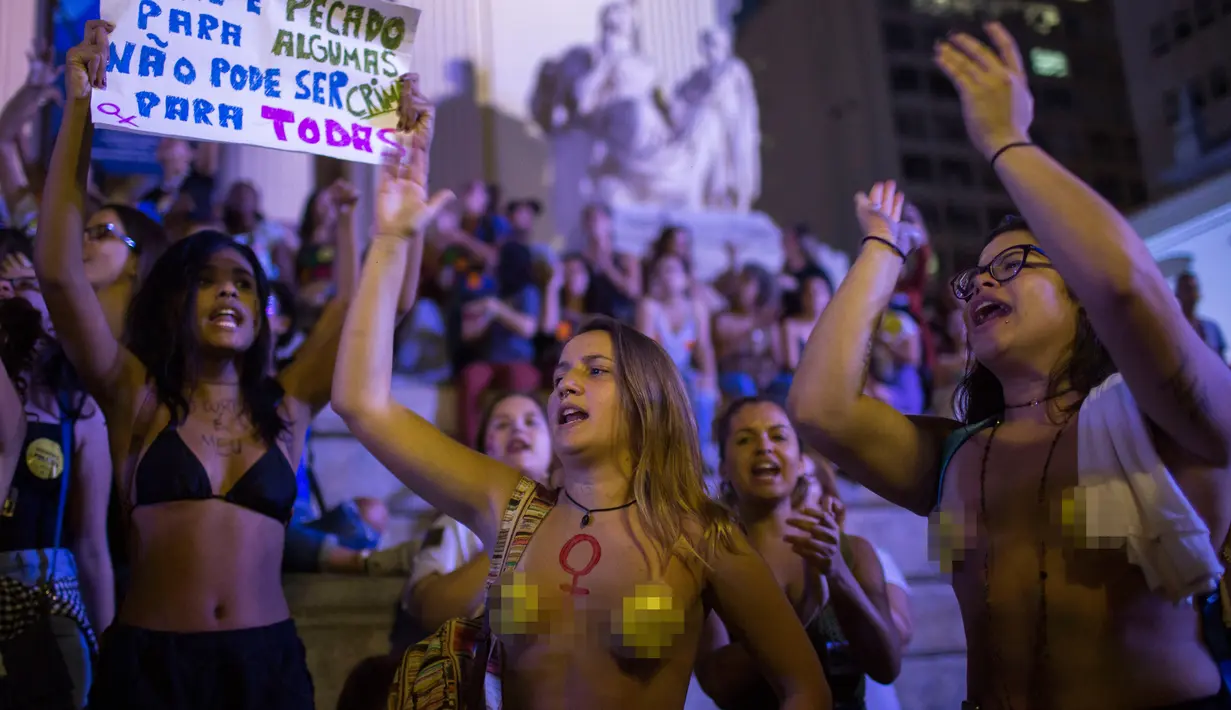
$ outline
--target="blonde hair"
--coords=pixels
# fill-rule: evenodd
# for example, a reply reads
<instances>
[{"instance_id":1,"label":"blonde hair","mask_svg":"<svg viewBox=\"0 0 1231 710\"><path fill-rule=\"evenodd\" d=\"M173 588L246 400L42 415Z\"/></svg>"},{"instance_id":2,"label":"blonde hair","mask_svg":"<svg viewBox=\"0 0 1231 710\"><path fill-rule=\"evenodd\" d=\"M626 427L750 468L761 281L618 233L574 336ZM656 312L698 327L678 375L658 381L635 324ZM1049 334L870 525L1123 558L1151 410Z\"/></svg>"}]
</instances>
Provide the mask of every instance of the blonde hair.
<instances>
[{"instance_id":1,"label":"blonde hair","mask_svg":"<svg viewBox=\"0 0 1231 710\"><path fill-rule=\"evenodd\" d=\"M654 340L628 326L605 316L588 321L577 333L604 332L611 337L619 404L623 413L619 432L632 457L633 476L632 485L642 526L660 547L664 561L679 551L695 555L704 563L721 549L734 551L734 523L728 511L708 495L702 476L703 466L697 424L681 377L672 360ZM688 533L694 525L701 529L700 541L693 541Z\"/></svg>"}]
</instances>

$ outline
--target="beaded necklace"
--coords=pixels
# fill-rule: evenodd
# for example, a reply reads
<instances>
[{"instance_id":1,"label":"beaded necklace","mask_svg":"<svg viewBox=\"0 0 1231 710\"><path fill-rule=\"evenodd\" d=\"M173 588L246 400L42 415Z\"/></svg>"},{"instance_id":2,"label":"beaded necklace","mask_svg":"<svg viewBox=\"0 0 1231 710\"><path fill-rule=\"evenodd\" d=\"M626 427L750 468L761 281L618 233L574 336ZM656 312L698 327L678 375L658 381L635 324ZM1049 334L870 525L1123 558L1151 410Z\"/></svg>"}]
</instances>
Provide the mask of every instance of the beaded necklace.
<instances>
[{"instance_id":1,"label":"beaded necklace","mask_svg":"<svg viewBox=\"0 0 1231 710\"><path fill-rule=\"evenodd\" d=\"M1031 706L1037 708L1046 708L1043 699L1043 677L1046 671L1049 654L1047 635L1046 553L1047 549L1045 536L1040 535L1038 547L1038 610L1031 677ZM987 523L986 481L989 455L996 435L1004 420L998 419L992 429L983 452L979 481L980 521L988 538L988 545L982 566L985 624L990 624L991 617L990 584L993 559L993 549ZM1043 510L1046 516L1046 491L1051 462L1060 438L1066 427L1061 426L1052 441L1045 461L1036 496L1037 508ZM987 650L991 668L988 677L994 675L996 669L1003 666L996 646L985 634L984 643ZM1034 406L1038 404L1038 400L1021 406ZM1005 706L1012 710L1012 705Z\"/></svg>"}]
</instances>

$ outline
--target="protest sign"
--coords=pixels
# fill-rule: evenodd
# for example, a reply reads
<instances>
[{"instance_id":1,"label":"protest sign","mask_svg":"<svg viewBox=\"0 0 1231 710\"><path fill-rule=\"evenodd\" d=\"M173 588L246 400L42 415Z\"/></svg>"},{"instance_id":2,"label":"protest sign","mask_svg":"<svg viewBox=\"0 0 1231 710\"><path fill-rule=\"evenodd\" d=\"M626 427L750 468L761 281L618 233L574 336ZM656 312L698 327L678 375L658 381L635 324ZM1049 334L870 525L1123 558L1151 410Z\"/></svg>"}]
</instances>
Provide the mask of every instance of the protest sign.
<instances>
[{"instance_id":1,"label":"protest sign","mask_svg":"<svg viewBox=\"0 0 1231 710\"><path fill-rule=\"evenodd\" d=\"M385 151L400 150L392 135L396 122L401 77L408 69L420 11L386 0L101 0L101 17L117 25L111 35L106 90L95 90L91 99L95 126L190 139L244 144L304 152L358 162L377 163Z\"/></svg>"},{"instance_id":2,"label":"protest sign","mask_svg":"<svg viewBox=\"0 0 1231 710\"><path fill-rule=\"evenodd\" d=\"M91 161L98 170L100 175L159 175L162 169L156 159L157 136L118 131L102 131L95 134L91 154ZM99 0L61 0L56 7L52 23L52 33L57 67L64 64L67 52L81 41L87 21L100 17ZM43 155L50 155L62 118L61 108L53 105L47 113L46 130L43 135ZM62 77L57 84L63 91L64 83Z\"/></svg>"}]
</instances>

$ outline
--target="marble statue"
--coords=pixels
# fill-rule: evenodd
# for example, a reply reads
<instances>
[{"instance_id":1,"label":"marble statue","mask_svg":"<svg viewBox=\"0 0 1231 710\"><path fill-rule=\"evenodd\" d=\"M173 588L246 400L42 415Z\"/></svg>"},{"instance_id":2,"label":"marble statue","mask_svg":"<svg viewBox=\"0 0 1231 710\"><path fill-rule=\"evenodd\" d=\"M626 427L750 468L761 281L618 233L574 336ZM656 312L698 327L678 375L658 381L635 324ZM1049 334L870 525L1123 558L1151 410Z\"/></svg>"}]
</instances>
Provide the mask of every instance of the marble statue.
<instances>
[{"instance_id":1,"label":"marble statue","mask_svg":"<svg viewBox=\"0 0 1231 710\"><path fill-rule=\"evenodd\" d=\"M633 6L623 0L607 4L600 13L600 35L596 46L573 49L558 60L544 64L532 101L532 112L543 129L569 148L557 151L557 183L579 184L583 199L615 205L651 205L668 209L748 211L760 190L760 170L758 113L750 74L743 62L731 55L730 35L714 28L701 34L703 65L669 94L662 90L658 69L640 51L637 40L638 30ZM578 157L585 165L578 171L565 164L568 156Z\"/></svg>"},{"instance_id":2,"label":"marble statue","mask_svg":"<svg viewBox=\"0 0 1231 710\"><path fill-rule=\"evenodd\" d=\"M701 157L705 169L701 176L702 199L705 207L732 209L739 212L747 212L761 190L761 172L759 111L751 73L744 62L732 54L732 39L729 32L717 27L701 32L701 51L706 63L680 84L676 91L679 120L685 127L706 120L715 122L719 141L695 147L710 154Z\"/></svg>"}]
</instances>

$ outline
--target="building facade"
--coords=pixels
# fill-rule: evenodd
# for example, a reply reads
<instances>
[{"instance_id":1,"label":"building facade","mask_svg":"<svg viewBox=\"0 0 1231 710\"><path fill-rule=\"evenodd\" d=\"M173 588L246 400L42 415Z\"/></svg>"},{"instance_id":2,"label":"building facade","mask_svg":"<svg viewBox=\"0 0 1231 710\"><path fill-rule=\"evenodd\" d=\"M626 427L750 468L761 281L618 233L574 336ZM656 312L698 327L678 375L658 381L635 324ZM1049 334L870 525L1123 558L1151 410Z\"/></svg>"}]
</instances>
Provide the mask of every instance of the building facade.
<instances>
[{"instance_id":1,"label":"building facade","mask_svg":"<svg viewBox=\"0 0 1231 710\"><path fill-rule=\"evenodd\" d=\"M1115 17L1129 89L1133 123L1140 139L1145 180L1151 201L1161 199L1231 169L1231 51L1231 0L1115 0Z\"/></svg>"},{"instance_id":2,"label":"building facade","mask_svg":"<svg viewBox=\"0 0 1231 710\"><path fill-rule=\"evenodd\" d=\"M756 69L764 122L766 190L760 207L779 220L807 219L823 237L851 249L859 238L851 211L851 193L888 176L899 179L930 225L942 274L976 259L985 235L1013 206L984 160L969 145L956 92L932 61L934 43L954 29L978 32L983 21L1000 19L1018 40L1027 63L1037 108L1031 137L1124 210L1146 202L1134 125L1125 119L1130 108L1110 0L1055 0L1049 3L1008 0L840 0L818 3L801 0L762 0L742 23L740 53ZM778 144L778 136L791 136L788 146Z\"/></svg>"}]
</instances>

